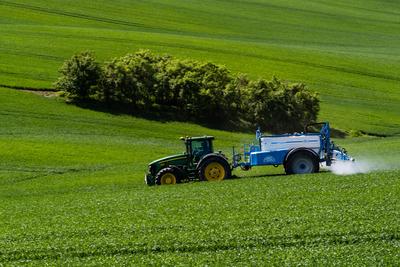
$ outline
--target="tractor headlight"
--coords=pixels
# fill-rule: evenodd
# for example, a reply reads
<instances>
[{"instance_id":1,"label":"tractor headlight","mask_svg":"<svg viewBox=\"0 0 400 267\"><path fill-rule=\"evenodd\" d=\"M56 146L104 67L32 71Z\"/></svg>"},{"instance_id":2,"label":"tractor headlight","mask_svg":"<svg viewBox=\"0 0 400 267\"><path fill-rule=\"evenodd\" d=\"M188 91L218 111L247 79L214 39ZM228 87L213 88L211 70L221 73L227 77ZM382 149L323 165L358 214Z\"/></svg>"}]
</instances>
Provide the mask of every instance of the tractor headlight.
<instances>
[{"instance_id":1,"label":"tractor headlight","mask_svg":"<svg viewBox=\"0 0 400 267\"><path fill-rule=\"evenodd\" d=\"M154 167L153 165L149 165L148 170L148 171L151 175L152 173L153 175Z\"/></svg>"}]
</instances>

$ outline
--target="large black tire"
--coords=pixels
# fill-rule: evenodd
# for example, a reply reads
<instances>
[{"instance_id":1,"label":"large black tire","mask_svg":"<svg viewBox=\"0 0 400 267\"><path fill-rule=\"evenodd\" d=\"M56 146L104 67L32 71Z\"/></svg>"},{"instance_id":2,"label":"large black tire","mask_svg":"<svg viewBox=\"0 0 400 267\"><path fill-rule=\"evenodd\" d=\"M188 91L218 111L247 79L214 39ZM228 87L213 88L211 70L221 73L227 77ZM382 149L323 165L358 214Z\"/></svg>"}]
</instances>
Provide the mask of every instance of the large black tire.
<instances>
[{"instance_id":1,"label":"large black tire","mask_svg":"<svg viewBox=\"0 0 400 267\"><path fill-rule=\"evenodd\" d=\"M169 185L173 184L180 183L181 179L181 177L180 173L173 168L169 167L168 167L160 170L157 174L155 180L157 185Z\"/></svg>"},{"instance_id":2,"label":"large black tire","mask_svg":"<svg viewBox=\"0 0 400 267\"><path fill-rule=\"evenodd\" d=\"M231 178L231 170L228 162L222 158L218 157L212 157L208 159L207 159L203 162L199 168L199 177L201 181L222 181L222 180Z\"/></svg>"},{"instance_id":3,"label":"large black tire","mask_svg":"<svg viewBox=\"0 0 400 267\"><path fill-rule=\"evenodd\" d=\"M298 151L289 157L285 165L285 168L286 174L303 174L314 173L319 172L319 161L317 157L310 152L306 151Z\"/></svg>"}]
</instances>

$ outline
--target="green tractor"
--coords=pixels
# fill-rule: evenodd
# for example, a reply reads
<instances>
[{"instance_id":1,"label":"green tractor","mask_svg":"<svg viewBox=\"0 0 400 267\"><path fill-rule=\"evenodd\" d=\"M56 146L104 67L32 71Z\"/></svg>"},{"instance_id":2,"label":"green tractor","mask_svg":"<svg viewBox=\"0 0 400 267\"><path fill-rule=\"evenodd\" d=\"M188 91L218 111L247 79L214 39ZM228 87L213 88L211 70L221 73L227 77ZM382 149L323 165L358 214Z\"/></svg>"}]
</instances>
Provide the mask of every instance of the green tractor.
<instances>
[{"instance_id":1,"label":"green tractor","mask_svg":"<svg viewBox=\"0 0 400 267\"><path fill-rule=\"evenodd\" d=\"M186 152L181 154L173 155L156 160L150 163L148 171L145 176L145 182L149 185L166 185L179 183L183 181L197 180L208 181L218 181L232 177L231 176L231 167L225 155L220 152L214 152L213 147L213 143L214 137L210 136L205 136L201 137L190 137L180 138L184 141L186 148Z\"/></svg>"}]
</instances>

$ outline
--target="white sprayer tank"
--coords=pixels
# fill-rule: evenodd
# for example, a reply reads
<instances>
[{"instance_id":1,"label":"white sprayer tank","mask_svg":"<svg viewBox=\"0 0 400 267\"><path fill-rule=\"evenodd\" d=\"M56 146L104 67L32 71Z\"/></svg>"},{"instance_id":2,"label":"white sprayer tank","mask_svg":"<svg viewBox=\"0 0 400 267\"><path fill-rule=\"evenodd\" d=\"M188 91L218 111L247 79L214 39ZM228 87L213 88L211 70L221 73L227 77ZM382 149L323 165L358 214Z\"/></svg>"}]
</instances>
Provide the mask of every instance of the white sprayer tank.
<instances>
[{"instance_id":1,"label":"white sprayer tank","mask_svg":"<svg viewBox=\"0 0 400 267\"><path fill-rule=\"evenodd\" d=\"M297 148L308 148L313 150L317 153L319 153L321 144L320 137L318 134L314 135L296 134L297 135L279 136L269 136L261 137L261 151L268 151L287 150L291 150Z\"/></svg>"}]
</instances>

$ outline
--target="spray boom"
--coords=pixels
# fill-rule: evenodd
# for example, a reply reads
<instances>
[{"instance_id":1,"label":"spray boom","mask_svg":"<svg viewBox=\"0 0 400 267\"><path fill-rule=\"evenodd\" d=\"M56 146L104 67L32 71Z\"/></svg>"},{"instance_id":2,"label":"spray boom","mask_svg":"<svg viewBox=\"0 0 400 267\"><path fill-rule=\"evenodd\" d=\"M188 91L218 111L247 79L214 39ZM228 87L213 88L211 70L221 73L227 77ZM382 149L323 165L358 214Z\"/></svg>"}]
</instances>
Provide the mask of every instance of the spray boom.
<instances>
[{"instance_id":1,"label":"spray boom","mask_svg":"<svg viewBox=\"0 0 400 267\"><path fill-rule=\"evenodd\" d=\"M332 157L331 155L332 160L339 161L337 160L348 161L353 161L354 163L355 159L351 157L347 154L347 153L346 149L340 147L335 144L333 143L335 142L331 142L331 149Z\"/></svg>"}]
</instances>

